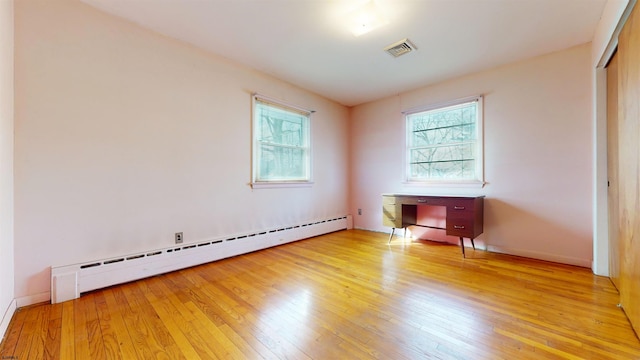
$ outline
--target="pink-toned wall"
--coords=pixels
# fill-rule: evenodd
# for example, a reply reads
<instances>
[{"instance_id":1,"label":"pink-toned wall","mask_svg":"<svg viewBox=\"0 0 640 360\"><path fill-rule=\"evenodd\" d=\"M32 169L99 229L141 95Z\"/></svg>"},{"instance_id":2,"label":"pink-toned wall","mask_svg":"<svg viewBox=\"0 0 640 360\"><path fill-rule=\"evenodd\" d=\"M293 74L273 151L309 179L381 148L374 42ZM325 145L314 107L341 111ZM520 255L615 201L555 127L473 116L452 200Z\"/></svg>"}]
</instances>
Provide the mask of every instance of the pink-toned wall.
<instances>
[{"instance_id":1,"label":"pink-toned wall","mask_svg":"<svg viewBox=\"0 0 640 360\"><path fill-rule=\"evenodd\" d=\"M13 38L14 30L13 1L0 1L0 340L5 332L15 308L14 297L14 264L13 205L14 191L13 168L14 162L13 158L14 152L13 146L14 140L14 81L13 68L14 42Z\"/></svg>"},{"instance_id":2,"label":"pink-toned wall","mask_svg":"<svg viewBox=\"0 0 640 360\"><path fill-rule=\"evenodd\" d=\"M75 1L17 1L15 15L15 109L16 113L15 164L15 295L23 304L49 299L50 266L63 265L166 247L174 243L174 232L183 231L186 243L313 220L346 215L348 208L348 109L335 103L284 82L182 43L156 34ZM255 91L315 111L312 121L313 162L314 186L305 188L251 190L250 185L251 105L250 94Z\"/></svg>"},{"instance_id":3,"label":"pink-toned wall","mask_svg":"<svg viewBox=\"0 0 640 360\"><path fill-rule=\"evenodd\" d=\"M351 112L351 157L350 212L356 214L359 207L363 215L354 215L354 227L379 231L390 231L382 226L381 197L382 193L457 194L471 194L486 195L484 232L475 243L490 250L590 267L592 259L592 76L590 43L570 49L415 90L353 108ZM421 187L404 184L404 125L403 110L474 95L484 95L484 161L486 185L482 188L447 188Z\"/></svg>"},{"instance_id":4,"label":"pink-toned wall","mask_svg":"<svg viewBox=\"0 0 640 360\"><path fill-rule=\"evenodd\" d=\"M0 164L0 172L7 180L15 162L15 234L6 235L13 221L13 210L0 212L0 261L0 311L6 309L6 300L15 296L22 305L49 298L49 267L168 246L175 231L184 231L187 242L310 219L365 211L354 220L357 227L387 232L381 225L380 193L386 192L486 194L485 234L477 242L493 250L588 266L592 258L591 204L592 105L591 98L593 69L589 64L590 45L583 46L417 90L348 109L286 83L99 12L75 0L55 1L17 1L15 19L15 104L16 122L15 157ZM403 185L403 109L476 94L485 94L485 164L487 185L482 189L425 189ZM314 171L316 183L313 188L252 190L247 186L250 177L249 166L250 92L256 91L317 111L314 120ZM3 1L1 9L0 73L4 82L12 72L7 65L13 58L12 26L9 21L12 1ZM0 87L0 110L13 109L13 87ZM3 207L13 202L13 179L0 185ZM1 113L0 132L13 133L13 120ZM0 152L13 153L12 139L1 137Z\"/></svg>"}]
</instances>

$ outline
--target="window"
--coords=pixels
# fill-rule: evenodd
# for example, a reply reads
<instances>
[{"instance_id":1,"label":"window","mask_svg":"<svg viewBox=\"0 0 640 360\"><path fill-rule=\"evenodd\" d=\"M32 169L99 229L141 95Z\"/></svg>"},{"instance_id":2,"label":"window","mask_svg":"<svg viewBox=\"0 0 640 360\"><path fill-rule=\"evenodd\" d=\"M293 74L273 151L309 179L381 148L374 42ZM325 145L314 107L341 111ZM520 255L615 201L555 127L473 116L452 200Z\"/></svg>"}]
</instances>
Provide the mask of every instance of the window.
<instances>
[{"instance_id":1,"label":"window","mask_svg":"<svg viewBox=\"0 0 640 360\"><path fill-rule=\"evenodd\" d=\"M312 112L290 106L259 96L254 96L253 131L253 186L261 184L288 183L310 183L310 173L310 116Z\"/></svg>"},{"instance_id":2,"label":"window","mask_svg":"<svg viewBox=\"0 0 640 360\"><path fill-rule=\"evenodd\" d=\"M482 107L482 97L474 97L442 105L421 109L416 111L406 112L407 142L407 178L408 182L443 183L475 183L482 184L483 180Z\"/></svg>"}]
</instances>

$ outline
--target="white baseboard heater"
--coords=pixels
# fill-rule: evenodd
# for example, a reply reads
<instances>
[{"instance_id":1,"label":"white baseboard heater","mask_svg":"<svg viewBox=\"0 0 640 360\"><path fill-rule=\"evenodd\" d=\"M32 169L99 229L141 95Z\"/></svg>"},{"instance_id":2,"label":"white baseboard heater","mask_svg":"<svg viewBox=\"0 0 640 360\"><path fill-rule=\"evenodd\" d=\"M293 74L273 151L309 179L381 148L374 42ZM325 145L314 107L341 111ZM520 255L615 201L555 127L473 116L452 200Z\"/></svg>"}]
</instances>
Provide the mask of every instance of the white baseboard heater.
<instances>
[{"instance_id":1,"label":"white baseboard heater","mask_svg":"<svg viewBox=\"0 0 640 360\"><path fill-rule=\"evenodd\" d=\"M51 268L51 301L53 304L79 298L81 293L148 277L255 251L352 227L352 221L350 216L339 217L302 224L195 243L175 245L167 248L113 258Z\"/></svg>"}]
</instances>

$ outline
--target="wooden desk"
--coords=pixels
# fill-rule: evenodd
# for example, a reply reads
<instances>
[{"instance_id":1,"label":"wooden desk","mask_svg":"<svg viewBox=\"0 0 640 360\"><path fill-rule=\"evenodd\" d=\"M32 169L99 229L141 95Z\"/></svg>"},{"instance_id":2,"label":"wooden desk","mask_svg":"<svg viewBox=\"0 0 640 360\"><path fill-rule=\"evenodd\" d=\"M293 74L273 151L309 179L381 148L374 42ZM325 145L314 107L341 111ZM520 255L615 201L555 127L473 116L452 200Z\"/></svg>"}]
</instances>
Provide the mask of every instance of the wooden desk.
<instances>
[{"instance_id":1,"label":"wooden desk","mask_svg":"<svg viewBox=\"0 0 640 360\"><path fill-rule=\"evenodd\" d=\"M394 234L396 228L401 228L405 229L409 226L422 226L446 230L446 235L459 236L463 257L465 256L464 239L465 237L470 239L474 250L475 250L475 245L473 240L483 232L483 204L484 196L440 196L418 195L396 194L383 194L383 225L392 227L392 231L390 235L389 242ZM446 206L446 228L440 228L422 225L417 224L417 205Z\"/></svg>"}]
</instances>

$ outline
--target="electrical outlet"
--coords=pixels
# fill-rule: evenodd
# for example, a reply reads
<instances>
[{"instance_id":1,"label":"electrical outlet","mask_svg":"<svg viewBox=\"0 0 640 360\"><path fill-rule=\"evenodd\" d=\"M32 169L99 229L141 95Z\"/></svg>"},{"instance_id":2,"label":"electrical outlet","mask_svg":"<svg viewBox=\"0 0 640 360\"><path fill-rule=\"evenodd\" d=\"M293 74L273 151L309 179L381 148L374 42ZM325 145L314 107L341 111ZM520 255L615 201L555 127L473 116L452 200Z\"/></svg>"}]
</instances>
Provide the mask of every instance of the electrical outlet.
<instances>
[{"instance_id":1,"label":"electrical outlet","mask_svg":"<svg viewBox=\"0 0 640 360\"><path fill-rule=\"evenodd\" d=\"M183 243L183 232L177 232L179 233L175 233L175 243L178 244Z\"/></svg>"},{"instance_id":2,"label":"electrical outlet","mask_svg":"<svg viewBox=\"0 0 640 360\"><path fill-rule=\"evenodd\" d=\"M362 211L359 207L358 211L358 215L362 215Z\"/></svg>"}]
</instances>

